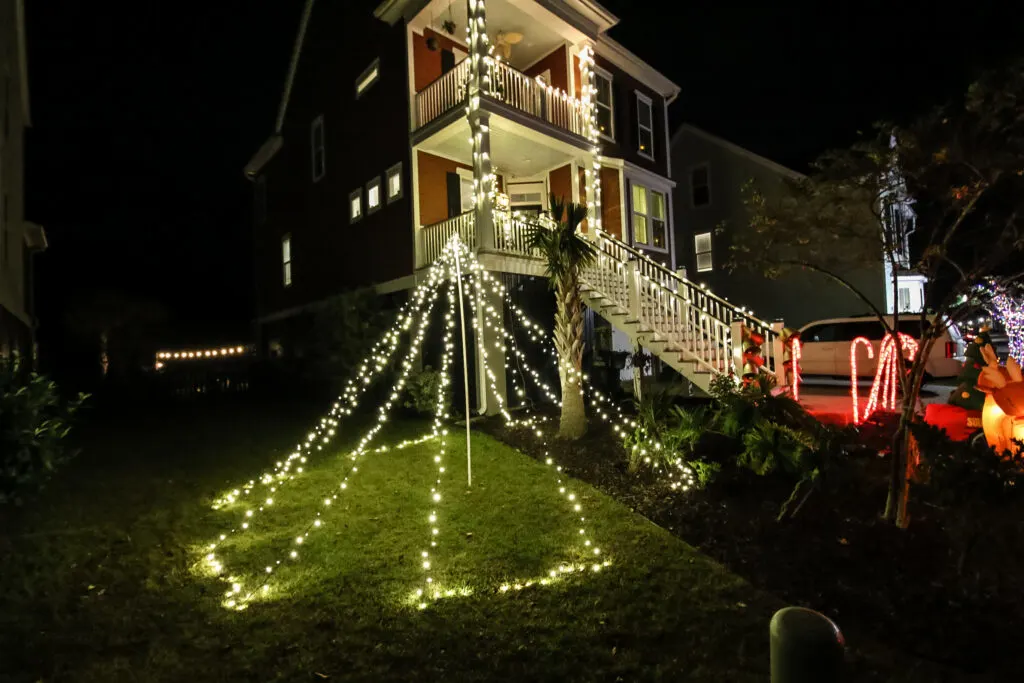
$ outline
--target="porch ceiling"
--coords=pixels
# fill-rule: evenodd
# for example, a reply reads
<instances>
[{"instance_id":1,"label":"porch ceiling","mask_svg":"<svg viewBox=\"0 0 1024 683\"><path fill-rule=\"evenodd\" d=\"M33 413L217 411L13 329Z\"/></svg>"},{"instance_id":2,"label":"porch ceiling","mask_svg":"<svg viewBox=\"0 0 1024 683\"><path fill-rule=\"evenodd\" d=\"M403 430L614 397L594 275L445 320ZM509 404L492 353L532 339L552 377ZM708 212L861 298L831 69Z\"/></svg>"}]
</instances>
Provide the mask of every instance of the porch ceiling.
<instances>
[{"instance_id":1,"label":"porch ceiling","mask_svg":"<svg viewBox=\"0 0 1024 683\"><path fill-rule=\"evenodd\" d=\"M518 123L493 114L490 121L491 160L497 172L512 179L519 177L534 177L551 169L568 163L581 155L582 151L560 140L542 134ZM420 143L419 148L424 151L468 164L472 164L472 153L468 120L463 116Z\"/></svg>"},{"instance_id":2,"label":"porch ceiling","mask_svg":"<svg viewBox=\"0 0 1024 683\"><path fill-rule=\"evenodd\" d=\"M530 65L566 41L575 44L583 40L586 36L533 0L489 0L487 4L487 30L489 39L494 43L499 32L514 32L523 34L523 40L512 47L511 57L507 61L513 66L521 69ZM465 43L465 30L467 23L467 3L463 0L432 0L409 24L417 33L428 27L443 34L442 23L450 18L457 26L452 38L461 43Z\"/></svg>"}]
</instances>

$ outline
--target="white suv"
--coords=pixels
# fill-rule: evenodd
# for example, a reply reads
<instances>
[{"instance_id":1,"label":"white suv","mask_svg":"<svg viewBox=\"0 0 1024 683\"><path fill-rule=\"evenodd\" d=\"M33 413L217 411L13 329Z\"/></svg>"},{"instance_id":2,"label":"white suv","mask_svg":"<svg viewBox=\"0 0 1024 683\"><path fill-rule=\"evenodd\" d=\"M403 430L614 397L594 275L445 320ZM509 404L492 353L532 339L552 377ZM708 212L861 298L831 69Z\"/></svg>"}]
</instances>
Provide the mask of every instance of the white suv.
<instances>
[{"instance_id":1,"label":"white suv","mask_svg":"<svg viewBox=\"0 0 1024 683\"><path fill-rule=\"evenodd\" d=\"M803 375L838 375L849 377L851 370L851 342L858 337L865 337L870 341L873 349L873 357L869 359L863 345L858 345L856 364L858 377L872 376L876 373L879 350L886 330L874 316L857 317L820 320L805 325L800 331L801 353L800 368ZM931 377L950 377L958 375L961 369L966 348L965 342L955 325L949 325L933 345L925 370ZM899 331L917 339L921 337L921 322L918 314L900 315ZM929 316L926 327L934 322L936 316ZM887 323L891 326L894 322L892 316L887 316Z\"/></svg>"}]
</instances>

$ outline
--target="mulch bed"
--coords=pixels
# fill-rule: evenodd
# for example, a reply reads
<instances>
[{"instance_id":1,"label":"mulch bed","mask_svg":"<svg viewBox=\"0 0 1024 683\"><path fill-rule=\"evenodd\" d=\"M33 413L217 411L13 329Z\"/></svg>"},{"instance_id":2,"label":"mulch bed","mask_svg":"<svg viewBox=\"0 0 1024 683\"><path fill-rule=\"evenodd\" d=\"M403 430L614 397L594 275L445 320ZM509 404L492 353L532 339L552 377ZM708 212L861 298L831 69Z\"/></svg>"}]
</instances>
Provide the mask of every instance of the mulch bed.
<instances>
[{"instance_id":1,"label":"mulch bed","mask_svg":"<svg viewBox=\"0 0 1024 683\"><path fill-rule=\"evenodd\" d=\"M590 484L643 515L759 587L791 603L817 609L835 620L851 640L866 637L893 649L967 673L999 675L999 680L1024 680L1017 650L1024 635L1024 517L1018 509L1015 520L974 549L963 575L957 573L958 554L951 540L957 514L912 497L910 529L899 530L879 519L886 497L889 460L870 449L844 462L825 491L816 491L793 521L777 523L779 507L789 494L793 482L781 478L748 476L713 483L707 490L673 492L652 471L628 472L625 451L606 425L593 420L589 434L578 442L557 444L555 453L567 473ZM544 457L539 445L528 431L507 429L499 420L486 420L480 427L534 458Z\"/></svg>"}]
</instances>

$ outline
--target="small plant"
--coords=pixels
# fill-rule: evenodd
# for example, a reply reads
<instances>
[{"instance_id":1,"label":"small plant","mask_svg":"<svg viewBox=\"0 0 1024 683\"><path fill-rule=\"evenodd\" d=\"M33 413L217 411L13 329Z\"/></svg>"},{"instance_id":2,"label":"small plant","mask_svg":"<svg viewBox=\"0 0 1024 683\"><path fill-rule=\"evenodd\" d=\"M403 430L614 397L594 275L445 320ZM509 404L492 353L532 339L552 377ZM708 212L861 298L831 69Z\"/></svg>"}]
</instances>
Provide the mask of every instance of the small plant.
<instances>
[{"instance_id":1,"label":"small plant","mask_svg":"<svg viewBox=\"0 0 1024 683\"><path fill-rule=\"evenodd\" d=\"M438 392L443 380L440 371L433 370L430 366L426 366L418 372L411 374L406 383L406 393L403 405L420 415L432 417L436 415L438 406ZM450 408L450 401L449 390L444 390L444 413L448 412Z\"/></svg>"},{"instance_id":2,"label":"small plant","mask_svg":"<svg viewBox=\"0 0 1024 683\"><path fill-rule=\"evenodd\" d=\"M76 454L67 449L65 439L71 429L71 419L88 395L82 394L72 401L62 401L54 382L43 376L26 370L21 359L16 357L0 360L0 504L21 504L29 497L39 491L56 471Z\"/></svg>"}]
</instances>

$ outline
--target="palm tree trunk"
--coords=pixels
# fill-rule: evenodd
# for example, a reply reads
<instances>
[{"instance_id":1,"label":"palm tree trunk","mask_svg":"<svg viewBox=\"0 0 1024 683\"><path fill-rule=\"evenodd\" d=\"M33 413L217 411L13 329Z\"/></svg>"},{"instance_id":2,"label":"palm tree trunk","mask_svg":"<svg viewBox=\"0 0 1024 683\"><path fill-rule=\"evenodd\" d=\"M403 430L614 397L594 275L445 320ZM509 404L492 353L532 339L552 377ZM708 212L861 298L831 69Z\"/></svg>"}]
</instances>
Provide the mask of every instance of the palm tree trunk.
<instances>
[{"instance_id":1,"label":"palm tree trunk","mask_svg":"<svg viewBox=\"0 0 1024 683\"><path fill-rule=\"evenodd\" d=\"M582 370L583 344L583 308L579 293L578 278L574 275L567 275L559 280L556 287L557 307L555 318L555 343L559 358L559 373L562 401L559 437L573 439L583 436L587 429L587 421L581 388L578 378Z\"/></svg>"}]
</instances>

